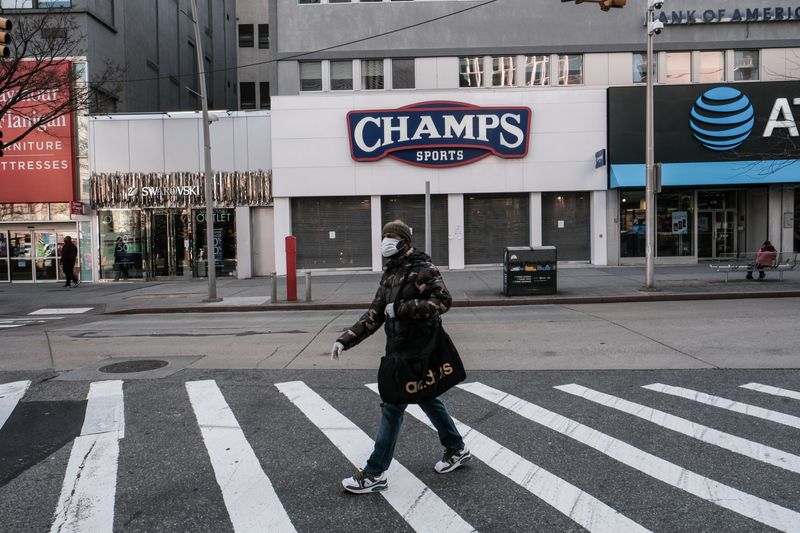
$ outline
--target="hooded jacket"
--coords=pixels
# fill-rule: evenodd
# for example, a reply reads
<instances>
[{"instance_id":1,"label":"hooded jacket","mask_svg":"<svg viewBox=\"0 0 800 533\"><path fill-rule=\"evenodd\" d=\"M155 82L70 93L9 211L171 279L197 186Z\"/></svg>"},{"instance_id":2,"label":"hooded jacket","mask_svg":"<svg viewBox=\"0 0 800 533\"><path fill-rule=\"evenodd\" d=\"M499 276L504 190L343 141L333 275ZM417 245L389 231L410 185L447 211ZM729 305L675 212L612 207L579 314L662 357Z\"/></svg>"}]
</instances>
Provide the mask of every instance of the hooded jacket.
<instances>
[{"instance_id":1,"label":"hooded jacket","mask_svg":"<svg viewBox=\"0 0 800 533\"><path fill-rule=\"evenodd\" d=\"M428 255L411 247L406 253L394 258L387 263L377 291L371 305L361 318L338 339L347 350L372 335L383 323L387 338L386 352L391 353L401 349L412 347L419 342L423 342L440 323L440 316L449 310L452 300L437 267L432 264ZM385 317L385 309L388 303L395 303L395 319Z\"/></svg>"}]
</instances>

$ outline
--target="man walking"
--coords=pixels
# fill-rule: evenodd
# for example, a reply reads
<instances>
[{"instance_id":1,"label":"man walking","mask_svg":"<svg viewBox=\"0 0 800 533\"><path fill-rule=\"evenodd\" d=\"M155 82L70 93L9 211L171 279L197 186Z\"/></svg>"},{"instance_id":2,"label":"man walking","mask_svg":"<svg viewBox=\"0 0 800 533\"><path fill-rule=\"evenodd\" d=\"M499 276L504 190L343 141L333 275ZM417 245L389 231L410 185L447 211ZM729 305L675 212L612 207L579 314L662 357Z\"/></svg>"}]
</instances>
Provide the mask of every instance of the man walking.
<instances>
[{"instance_id":1,"label":"man walking","mask_svg":"<svg viewBox=\"0 0 800 533\"><path fill-rule=\"evenodd\" d=\"M77 255L77 247L72 242L72 238L69 236L65 236L61 252L61 264L65 277L65 288L70 287L70 282L74 282L74 286L78 286L80 282L75 276L74 271Z\"/></svg>"},{"instance_id":2,"label":"man walking","mask_svg":"<svg viewBox=\"0 0 800 533\"><path fill-rule=\"evenodd\" d=\"M419 344L420 335L429 335L433 328L439 327L439 317L450 308L452 299L437 268L432 264L428 255L411 247L411 229L399 219L384 225L381 252L383 256L390 259L386 266L373 302L363 316L335 342L331 354L332 359L337 360L343 351L353 347L368 337L385 323L386 353L392 353L404 346ZM406 404L390 404L381 402L382 416L374 449L364 468L352 477L341 480L345 490L357 494L382 491L388 487L388 481L385 473L391 462L406 408ZM445 448L442 459L434 465L434 470L441 474L448 473L466 463L472 458L442 401L435 398L419 404L436 429L441 443Z\"/></svg>"}]
</instances>

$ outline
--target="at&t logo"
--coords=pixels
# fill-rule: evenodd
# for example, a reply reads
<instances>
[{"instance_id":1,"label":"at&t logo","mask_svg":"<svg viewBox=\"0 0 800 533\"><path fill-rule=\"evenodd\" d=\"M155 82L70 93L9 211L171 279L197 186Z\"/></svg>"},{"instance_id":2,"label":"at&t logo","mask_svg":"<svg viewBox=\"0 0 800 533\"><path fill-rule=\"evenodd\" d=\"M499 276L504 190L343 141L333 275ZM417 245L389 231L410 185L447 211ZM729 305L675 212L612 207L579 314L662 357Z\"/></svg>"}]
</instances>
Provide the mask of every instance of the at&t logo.
<instances>
[{"instance_id":1,"label":"at&t logo","mask_svg":"<svg viewBox=\"0 0 800 533\"><path fill-rule=\"evenodd\" d=\"M689 124L695 138L707 149L717 151L725 151L733 149L742 144L752 132L755 120L753 107L748 97L733 87L717 87L707 91L696 100L691 110Z\"/></svg>"}]
</instances>

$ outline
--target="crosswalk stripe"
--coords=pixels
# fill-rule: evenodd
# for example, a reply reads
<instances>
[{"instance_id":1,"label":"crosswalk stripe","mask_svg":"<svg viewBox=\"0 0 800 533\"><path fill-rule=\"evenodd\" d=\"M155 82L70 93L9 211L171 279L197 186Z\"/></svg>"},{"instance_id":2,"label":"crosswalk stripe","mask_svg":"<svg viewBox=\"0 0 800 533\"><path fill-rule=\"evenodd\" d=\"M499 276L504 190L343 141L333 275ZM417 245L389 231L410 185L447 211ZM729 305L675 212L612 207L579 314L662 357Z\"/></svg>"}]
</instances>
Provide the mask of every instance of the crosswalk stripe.
<instances>
[{"instance_id":1,"label":"crosswalk stripe","mask_svg":"<svg viewBox=\"0 0 800 533\"><path fill-rule=\"evenodd\" d=\"M292 532L296 531L271 482L264 472L259 461L247 440L236 418L214 380L189 382L185 384L205 444L234 529L237 533L250 532Z\"/></svg>"},{"instance_id":2,"label":"crosswalk stripe","mask_svg":"<svg viewBox=\"0 0 800 533\"><path fill-rule=\"evenodd\" d=\"M397 461L393 460L387 472L390 482L388 490L379 492L387 501L406 521L415 531L435 533L448 532L471 532L476 530L462 518L423 483ZM297 381L276 384L276 386L342 453L353 465L359 468L365 463L373 448L373 441L359 428L343 415L336 410L303 382Z\"/></svg>"},{"instance_id":3,"label":"crosswalk stripe","mask_svg":"<svg viewBox=\"0 0 800 533\"><path fill-rule=\"evenodd\" d=\"M705 404L762 419L772 422L800 429L800 417L795 416L736 401L680 387L665 385L666 384L654 383L656 384L644 385L643 388L684 398Z\"/></svg>"},{"instance_id":4,"label":"crosswalk stripe","mask_svg":"<svg viewBox=\"0 0 800 533\"><path fill-rule=\"evenodd\" d=\"M698 474L634 447L622 441L534 404L478 382L458 385L463 389L511 411L521 416L573 439L649 476L717 505L782 531L800 532L800 513L780 506Z\"/></svg>"},{"instance_id":5,"label":"crosswalk stripe","mask_svg":"<svg viewBox=\"0 0 800 533\"><path fill-rule=\"evenodd\" d=\"M124 436L124 411L122 380L91 382L83 428L80 436L76 438L73 444L52 526L51 533L112 532L113 522L119 452L119 439Z\"/></svg>"},{"instance_id":6,"label":"crosswalk stripe","mask_svg":"<svg viewBox=\"0 0 800 533\"><path fill-rule=\"evenodd\" d=\"M15 408L19 401L24 395L31 383L30 381L19 381L2 384L0 384L0 429L1 429Z\"/></svg>"},{"instance_id":7,"label":"crosswalk stripe","mask_svg":"<svg viewBox=\"0 0 800 533\"><path fill-rule=\"evenodd\" d=\"M705 426L670 414L575 384L569 384L555 387L554 388L585 399L626 413L709 444L717 446L738 454L800 474L800 456L796 455Z\"/></svg>"},{"instance_id":8,"label":"crosswalk stripe","mask_svg":"<svg viewBox=\"0 0 800 533\"><path fill-rule=\"evenodd\" d=\"M586 492L522 457L467 425L454 418L454 422L471 454L499 473L512 480L589 531L598 532L617 533L621 531L630 532L647 532L648 530ZM436 429L419 406L409 405L406 411L431 429ZM377 384L368 384L366 386L378 394Z\"/></svg>"},{"instance_id":9,"label":"crosswalk stripe","mask_svg":"<svg viewBox=\"0 0 800 533\"><path fill-rule=\"evenodd\" d=\"M757 383L747 383L749 384L740 385L740 387L772 395L786 397L800 400L800 392Z\"/></svg>"},{"instance_id":10,"label":"crosswalk stripe","mask_svg":"<svg viewBox=\"0 0 800 533\"><path fill-rule=\"evenodd\" d=\"M82 308L44 308L28 313L28 315L45 315L68 314L82 314L92 310L94 307L84 307Z\"/></svg>"},{"instance_id":11,"label":"crosswalk stripe","mask_svg":"<svg viewBox=\"0 0 800 533\"><path fill-rule=\"evenodd\" d=\"M24 325L26 324L10 324L8 325L4 324L0 324L0 329L7 329L20 327Z\"/></svg>"}]
</instances>

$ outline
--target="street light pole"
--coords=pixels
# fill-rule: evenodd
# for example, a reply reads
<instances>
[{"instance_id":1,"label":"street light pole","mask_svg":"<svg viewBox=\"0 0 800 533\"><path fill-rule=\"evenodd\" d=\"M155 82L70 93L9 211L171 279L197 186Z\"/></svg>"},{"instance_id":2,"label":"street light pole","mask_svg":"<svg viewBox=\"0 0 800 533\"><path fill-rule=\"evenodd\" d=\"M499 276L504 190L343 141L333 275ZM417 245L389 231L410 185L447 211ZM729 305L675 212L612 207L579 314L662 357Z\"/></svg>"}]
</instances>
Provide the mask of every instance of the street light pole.
<instances>
[{"instance_id":1,"label":"street light pole","mask_svg":"<svg viewBox=\"0 0 800 533\"><path fill-rule=\"evenodd\" d=\"M202 106L202 112L204 143L205 175L206 227L206 255L208 283L208 296L203 302L217 302L222 300L216 296L216 257L214 243L214 215L213 211L214 203L212 182L213 178L211 163L209 119L207 96L201 35L197 12L197 0L191 0L192 18L194 24L195 46L197 58L198 84Z\"/></svg>"},{"instance_id":2,"label":"street light pole","mask_svg":"<svg viewBox=\"0 0 800 533\"><path fill-rule=\"evenodd\" d=\"M658 0L648 0L648 8L646 14L647 45L646 56L646 144L646 184L645 197L646 219L646 282L645 287L650 290L655 289L655 267L654 263L656 234L654 160L654 155L653 78L654 74L653 47L653 35L661 32L664 24L655 19L655 10L663 7L663 2Z\"/></svg>"}]
</instances>

